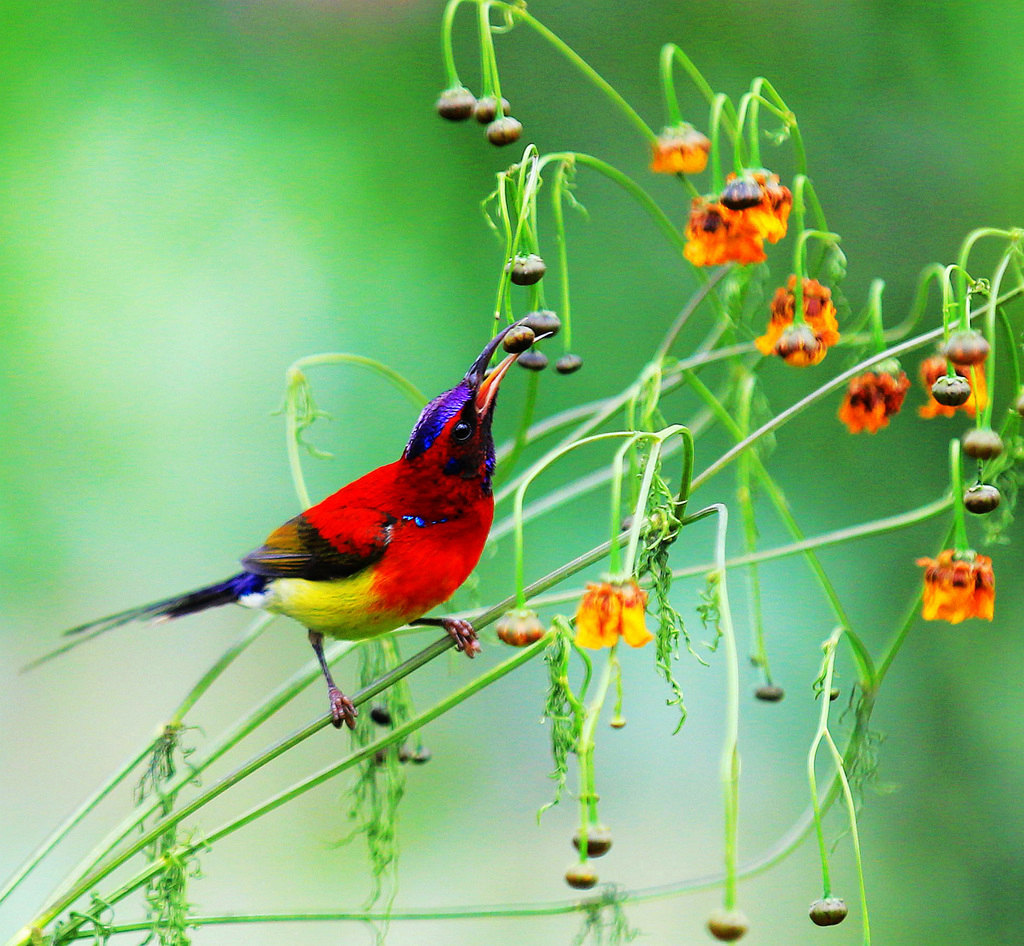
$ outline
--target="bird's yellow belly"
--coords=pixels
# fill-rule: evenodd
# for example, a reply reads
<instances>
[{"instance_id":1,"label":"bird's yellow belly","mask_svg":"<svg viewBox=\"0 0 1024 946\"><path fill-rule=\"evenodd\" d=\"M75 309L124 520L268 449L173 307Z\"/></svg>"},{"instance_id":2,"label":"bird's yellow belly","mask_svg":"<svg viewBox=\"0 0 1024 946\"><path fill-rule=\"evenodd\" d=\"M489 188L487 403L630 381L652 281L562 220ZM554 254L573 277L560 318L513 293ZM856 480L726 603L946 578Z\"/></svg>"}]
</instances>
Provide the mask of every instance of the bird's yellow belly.
<instances>
[{"instance_id":1,"label":"bird's yellow belly","mask_svg":"<svg viewBox=\"0 0 1024 946\"><path fill-rule=\"evenodd\" d=\"M374 577L372 568L356 575L332 581L313 581L297 578L278 578L269 583L265 600L261 605L265 610L286 615L301 623L309 629L333 637L352 640L375 636L395 629L417 615L400 614L378 607L373 587Z\"/></svg>"}]
</instances>

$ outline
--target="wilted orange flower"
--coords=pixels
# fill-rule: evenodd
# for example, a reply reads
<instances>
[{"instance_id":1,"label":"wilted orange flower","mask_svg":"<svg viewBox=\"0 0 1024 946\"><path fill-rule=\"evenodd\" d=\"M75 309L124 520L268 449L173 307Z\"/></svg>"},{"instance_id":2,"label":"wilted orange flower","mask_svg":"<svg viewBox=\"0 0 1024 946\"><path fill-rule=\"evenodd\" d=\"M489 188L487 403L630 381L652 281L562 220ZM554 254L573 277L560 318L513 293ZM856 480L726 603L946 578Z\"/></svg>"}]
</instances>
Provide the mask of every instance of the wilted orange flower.
<instances>
[{"instance_id":1,"label":"wilted orange flower","mask_svg":"<svg viewBox=\"0 0 1024 946\"><path fill-rule=\"evenodd\" d=\"M927 620L945 620L955 625L970 617L992 620L994 615L995 581L990 557L971 551L960 553L948 549L939 553L938 559L924 557L917 560L917 565L925 567L923 608L922 617Z\"/></svg>"},{"instance_id":2,"label":"wilted orange flower","mask_svg":"<svg viewBox=\"0 0 1024 946\"><path fill-rule=\"evenodd\" d=\"M792 192L781 184L778 175L764 170L748 172L761 189L761 198L760 202L741 211L745 222L763 238L775 244L786 235L789 215L792 207ZM727 176L727 182L737 178L734 173Z\"/></svg>"},{"instance_id":3,"label":"wilted orange flower","mask_svg":"<svg viewBox=\"0 0 1024 946\"><path fill-rule=\"evenodd\" d=\"M889 370L869 371L850 380L846 395L838 413L839 418L854 434L863 431L874 433L889 424L889 418L899 412L910 384L906 374L896 364Z\"/></svg>"},{"instance_id":4,"label":"wilted orange flower","mask_svg":"<svg viewBox=\"0 0 1024 946\"><path fill-rule=\"evenodd\" d=\"M641 589L633 578L625 581L589 583L576 613L576 642L578 646L594 649L613 646L621 635L631 647L641 647L654 638L645 626L646 592Z\"/></svg>"},{"instance_id":5,"label":"wilted orange flower","mask_svg":"<svg viewBox=\"0 0 1024 946\"><path fill-rule=\"evenodd\" d=\"M967 379L971 385L971 395L964 404L957 406L942 405L931 395L931 388L938 379L947 373L947 361L942 355L934 355L922 361L919 370L921 379L927 394L927 403L918 409L919 415L924 418L932 418L938 416L952 417L959 410L964 410L970 417L974 417L979 410L985 410L988 400L984 363L973 366L953 364L956 374Z\"/></svg>"},{"instance_id":6,"label":"wilted orange flower","mask_svg":"<svg viewBox=\"0 0 1024 946\"><path fill-rule=\"evenodd\" d=\"M683 123L677 126L664 128L654 144L650 168L652 172L672 174L678 173L693 174L702 172L706 167L711 143L707 137L687 123Z\"/></svg>"},{"instance_id":7,"label":"wilted orange flower","mask_svg":"<svg viewBox=\"0 0 1024 946\"><path fill-rule=\"evenodd\" d=\"M684 233L688 241L684 249L684 256L696 266L710 266L728 262L737 262L742 264L763 262L766 258L763 248L763 239L747 222L742 211L731 211L719 202L713 203L698 197L693 200L688 224Z\"/></svg>"},{"instance_id":8,"label":"wilted orange flower","mask_svg":"<svg viewBox=\"0 0 1024 946\"><path fill-rule=\"evenodd\" d=\"M800 366L819 363L825 356L829 347L837 343L840 337L834 305L831 300L831 291L816 280L805 278L803 282L803 305L804 323L794 325L796 276L791 274L786 287L778 287L771 304L771 317L765 334L754 340L757 347L764 355L777 354L790 364Z\"/></svg>"}]
</instances>

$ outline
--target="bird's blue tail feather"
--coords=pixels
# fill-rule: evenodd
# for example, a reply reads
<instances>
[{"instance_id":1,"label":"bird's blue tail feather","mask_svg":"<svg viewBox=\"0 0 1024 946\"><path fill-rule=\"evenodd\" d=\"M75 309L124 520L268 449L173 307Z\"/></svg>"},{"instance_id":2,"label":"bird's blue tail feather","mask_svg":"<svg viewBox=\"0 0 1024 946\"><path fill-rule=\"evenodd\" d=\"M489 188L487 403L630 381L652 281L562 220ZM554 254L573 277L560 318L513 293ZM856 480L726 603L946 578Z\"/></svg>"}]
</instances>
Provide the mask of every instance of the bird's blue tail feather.
<instances>
[{"instance_id":1,"label":"bird's blue tail feather","mask_svg":"<svg viewBox=\"0 0 1024 946\"><path fill-rule=\"evenodd\" d=\"M31 662L23 670L31 669L100 634L134 621L155 618L173 619L237 601L241 596L262 591L268 581L265 577L245 572L241 572L225 581L157 602L127 610L76 626L64 632L64 636L74 636L75 639Z\"/></svg>"}]
</instances>

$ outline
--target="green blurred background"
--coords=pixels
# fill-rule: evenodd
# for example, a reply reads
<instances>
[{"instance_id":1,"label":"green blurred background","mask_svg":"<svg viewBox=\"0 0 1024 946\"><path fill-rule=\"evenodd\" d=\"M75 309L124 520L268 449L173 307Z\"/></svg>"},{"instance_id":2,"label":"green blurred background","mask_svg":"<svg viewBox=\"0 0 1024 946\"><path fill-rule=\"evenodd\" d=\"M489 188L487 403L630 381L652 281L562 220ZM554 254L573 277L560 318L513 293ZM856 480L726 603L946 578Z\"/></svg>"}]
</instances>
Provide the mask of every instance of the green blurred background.
<instances>
[{"instance_id":1,"label":"green blurred background","mask_svg":"<svg viewBox=\"0 0 1024 946\"><path fill-rule=\"evenodd\" d=\"M17 669L52 646L61 627L229 575L234 560L295 511L278 406L286 365L306 353L342 349L385 360L430 393L454 384L484 339L501 249L487 234L477 204L518 150L489 147L478 128L441 123L431 109L442 78L438 2L84 2L8 3L0 44L0 327L0 660L0 875L6 876L53 825L153 731L249 618L234 608L158 628L125 629L25 676ZM1019 165L1024 136L1023 8L1018 2L748 2L537 3L530 9L587 57L655 126L662 121L655 61L662 41L679 41L718 87L737 95L757 73L769 75L801 119L815 184L851 261L846 291L857 308L872 277L884 277L889 322L905 313L920 266L950 259L969 228L1024 224ZM917 625L886 683L876 714L885 794L869 793L861 822L876 942L1006 944L1018 936L1024 860L1020 606L1020 545L994 551L1000 593L994 625ZM568 803L534 822L550 788L540 664L498 684L425 731L435 761L412 771L403 811L400 907L562 898L575 812ZM603 815L617 838L600 875L633 888L711 873L720 866L721 665L679 664L691 717L678 737L648 652L626 654L628 728L601 732L597 763ZM600 180L579 175L590 222L569 215L579 375L542 378L544 412L619 390L631 379L695 284L636 207ZM763 568L770 651L788 699L776 706L753 701L754 673L743 667L741 859L755 856L781 835L807 804L802 761L817 718L810 687L831 618L798 561ZM938 496L945 484L945 441L964 421L917 421L910 402L892 429L872 439L845 436L829 401L784 430L771 463L809 534L895 512ZM361 849L334 845L347 829L341 784L331 784L215 847L190 895L200 913L358 908L369 888ZM672 181L649 181L645 148L617 114L534 35L522 28L498 43L504 91L539 148L591 151L639 176L681 221L688 202ZM306 465L314 497L399 454L414 416L406 402L365 375L325 369L311 377L319 402L335 416L310 436L336 459ZM823 553L860 633L879 649L920 578L913 557L935 553L942 523ZM805 909L820 891L810 842L777 869L740 885L752 943L859 942L859 911L828 935L811 926ZM282 620L240 661L193 717L212 737L308 658L305 634ZM569 942L576 919L394 924L389 943ZM594 494L531 529L530 576L600 539L604 498ZM347 737L328 731L218 803L199 825L207 827L339 755ZM130 800L122 792L0 911L0 934L12 933ZM710 891L629 909L650 943L704 942L703 921L719 895ZM202 929L195 943L364 942L372 935L358 926ZM765 378L776 408L849 363L841 352L803 374L768 365ZM244 748L253 751L322 712L323 693L312 688ZM471 667L453 658L423 672L412 687L420 705L469 678ZM510 589L508 544L481 566L481 598L490 601ZM711 533L693 530L673 553L676 566L709 558ZM857 901L847 840L835 856L836 892ZM498 433L510 432L524 379L506 383ZM477 84L468 30L458 44L468 83ZM695 626L696 585L679 584L679 603ZM705 498L731 500L734 483L723 476ZM700 446L699 469L724 445L714 436ZM783 541L783 530L766 514L762 542ZM743 581L732 584L745 649ZM679 398L669 416L686 422L693 409ZM502 656L492 641L484 665Z\"/></svg>"}]
</instances>

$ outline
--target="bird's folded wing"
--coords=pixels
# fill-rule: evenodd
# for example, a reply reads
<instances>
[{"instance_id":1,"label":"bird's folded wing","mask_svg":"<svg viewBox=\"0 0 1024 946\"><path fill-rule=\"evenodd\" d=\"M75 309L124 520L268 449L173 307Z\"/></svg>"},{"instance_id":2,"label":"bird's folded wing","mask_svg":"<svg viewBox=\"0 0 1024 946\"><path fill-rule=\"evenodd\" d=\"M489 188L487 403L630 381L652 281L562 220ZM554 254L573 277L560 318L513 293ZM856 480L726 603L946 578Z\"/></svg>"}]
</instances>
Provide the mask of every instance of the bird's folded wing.
<instances>
[{"instance_id":1,"label":"bird's folded wing","mask_svg":"<svg viewBox=\"0 0 1024 946\"><path fill-rule=\"evenodd\" d=\"M395 518L377 510L355 508L346 510L333 521L330 529L314 526L305 513L293 518L272 533L263 545L242 559L242 566L251 573L275 578L288 577L319 581L333 580L353 575L379 560L386 550Z\"/></svg>"}]
</instances>

